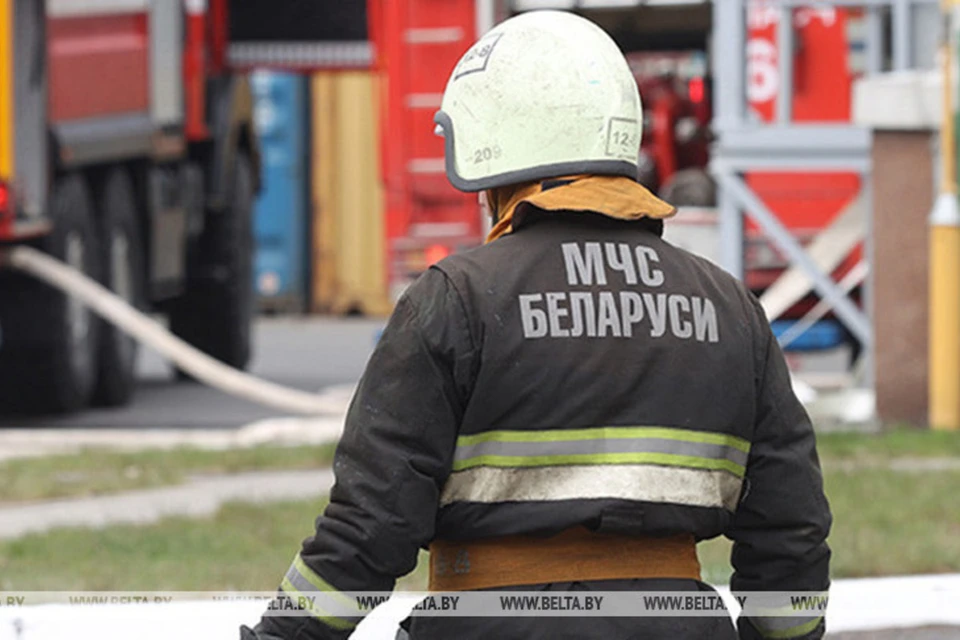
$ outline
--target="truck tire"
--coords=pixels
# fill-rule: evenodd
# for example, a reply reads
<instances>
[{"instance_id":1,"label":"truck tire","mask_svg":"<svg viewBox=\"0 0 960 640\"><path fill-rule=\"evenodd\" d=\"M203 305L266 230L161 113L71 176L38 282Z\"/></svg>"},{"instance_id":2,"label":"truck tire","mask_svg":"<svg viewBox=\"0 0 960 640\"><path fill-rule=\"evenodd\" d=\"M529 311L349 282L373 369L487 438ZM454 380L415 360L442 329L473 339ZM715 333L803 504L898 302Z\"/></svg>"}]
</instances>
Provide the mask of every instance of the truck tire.
<instances>
[{"instance_id":1,"label":"truck tire","mask_svg":"<svg viewBox=\"0 0 960 640\"><path fill-rule=\"evenodd\" d=\"M679 171L670 178L660 192L660 196L669 203L675 206L716 207L716 184L710 175L703 169L692 168Z\"/></svg>"},{"instance_id":2,"label":"truck tire","mask_svg":"<svg viewBox=\"0 0 960 640\"><path fill-rule=\"evenodd\" d=\"M0 351L0 406L33 412L62 413L80 409L89 403L96 378L99 337L99 319L79 302L40 282L21 274L6 274L0 289L0 326L2 330ZM88 188L80 175L73 174L57 178L51 201L52 232L38 243L39 248L95 279L100 277L99 252L96 229Z\"/></svg>"},{"instance_id":3,"label":"truck tire","mask_svg":"<svg viewBox=\"0 0 960 640\"><path fill-rule=\"evenodd\" d=\"M246 368L251 356L251 327L254 315L252 210L254 197L254 185L251 164L247 156L241 153L236 158L232 185L230 206L222 212L208 213L204 228L191 259L186 293L171 308L170 326L173 332L194 346L228 365L241 369Z\"/></svg>"},{"instance_id":4,"label":"truck tire","mask_svg":"<svg viewBox=\"0 0 960 640\"><path fill-rule=\"evenodd\" d=\"M100 260L102 267L102 281L105 286L136 308L144 309L144 251L133 185L127 172L116 168L108 174L98 194ZM96 405L113 407L127 404L133 395L136 385L136 368L138 342L108 322L101 322L98 372L93 401Z\"/></svg>"}]
</instances>

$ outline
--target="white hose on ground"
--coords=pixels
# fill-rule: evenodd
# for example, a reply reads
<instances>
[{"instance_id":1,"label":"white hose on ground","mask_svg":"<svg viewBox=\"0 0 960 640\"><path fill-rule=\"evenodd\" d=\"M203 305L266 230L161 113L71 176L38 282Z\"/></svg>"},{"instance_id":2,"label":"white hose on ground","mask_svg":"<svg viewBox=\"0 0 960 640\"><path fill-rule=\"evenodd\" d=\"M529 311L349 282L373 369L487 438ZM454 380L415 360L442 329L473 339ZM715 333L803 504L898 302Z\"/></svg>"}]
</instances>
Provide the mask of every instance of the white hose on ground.
<instances>
[{"instance_id":1,"label":"white hose on ground","mask_svg":"<svg viewBox=\"0 0 960 640\"><path fill-rule=\"evenodd\" d=\"M166 328L131 306L124 300L80 272L42 252L27 246L17 246L4 251L0 262L29 274L81 301L95 312L140 342L151 348L200 381L229 394L289 413L312 415L338 413L342 410L331 402L314 394L265 381L226 365L193 347L169 332Z\"/></svg>"}]
</instances>

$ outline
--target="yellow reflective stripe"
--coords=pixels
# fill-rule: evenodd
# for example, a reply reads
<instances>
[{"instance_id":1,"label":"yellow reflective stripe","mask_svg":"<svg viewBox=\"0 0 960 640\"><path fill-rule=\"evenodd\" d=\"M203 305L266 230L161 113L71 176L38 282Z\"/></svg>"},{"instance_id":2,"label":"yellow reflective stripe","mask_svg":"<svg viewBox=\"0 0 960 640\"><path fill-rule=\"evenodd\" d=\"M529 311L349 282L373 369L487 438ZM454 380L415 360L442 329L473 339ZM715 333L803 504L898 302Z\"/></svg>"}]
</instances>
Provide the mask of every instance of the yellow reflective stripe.
<instances>
[{"instance_id":1,"label":"yellow reflective stripe","mask_svg":"<svg viewBox=\"0 0 960 640\"><path fill-rule=\"evenodd\" d=\"M775 640L779 640L800 637L813 631L820 623L824 616L819 616L804 623L783 629L763 629L764 624L757 618L751 618L751 621L764 638L769 638Z\"/></svg>"},{"instance_id":2,"label":"yellow reflective stripe","mask_svg":"<svg viewBox=\"0 0 960 640\"><path fill-rule=\"evenodd\" d=\"M293 561L293 565L301 576L309 582L319 591L338 591L334 587L327 582L304 563L301 556L298 554Z\"/></svg>"},{"instance_id":3,"label":"yellow reflective stripe","mask_svg":"<svg viewBox=\"0 0 960 640\"><path fill-rule=\"evenodd\" d=\"M726 471L743 478L746 468L729 460L705 458L675 454L639 452L625 453L614 453L519 456L482 455L454 461L451 469L456 472L480 466L503 467L526 467L572 465L649 464Z\"/></svg>"},{"instance_id":4,"label":"yellow reflective stripe","mask_svg":"<svg viewBox=\"0 0 960 640\"><path fill-rule=\"evenodd\" d=\"M13 20L13 0L0 0L0 180L9 181L14 177L15 126L14 121L14 72L15 68L14 53Z\"/></svg>"},{"instance_id":5,"label":"yellow reflective stripe","mask_svg":"<svg viewBox=\"0 0 960 640\"><path fill-rule=\"evenodd\" d=\"M633 426L615 427L607 426L577 429L521 430L498 430L469 435L458 436L457 446L467 446L488 442L537 442L576 441L600 439L629 439L654 438L732 447L749 454L750 442L729 434L650 426Z\"/></svg>"},{"instance_id":6,"label":"yellow reflective stripe","mask_svg":"<svg viewBox=\"0 0 960 640\"><path fill-rule=\"evenodd\" d=\"M355 603L347 597L342 595L340 591L326 581L318 574L305 564L301 557L298 553L292 564L291 569L298 576L309 583L313 590L326 594L339 600L342 605L349 607L354 607ZM291 574L288 570L288 581Z\"/></svg>"},{"instance_id":7,"label":"yellow reflective stripe","mask_svg":"<svg viewBox=\"0 0 960 640\"><path fill-rule=\"evenodd\" d=\"M310 599L293 586L288 578L284 578L281 584L281 590L297 600L298 605L305 610L311 613L311 615L330 627L340 630L344 630L353 629L358 623L331 615L313 604Z\"/></svg>"}]
</instances>

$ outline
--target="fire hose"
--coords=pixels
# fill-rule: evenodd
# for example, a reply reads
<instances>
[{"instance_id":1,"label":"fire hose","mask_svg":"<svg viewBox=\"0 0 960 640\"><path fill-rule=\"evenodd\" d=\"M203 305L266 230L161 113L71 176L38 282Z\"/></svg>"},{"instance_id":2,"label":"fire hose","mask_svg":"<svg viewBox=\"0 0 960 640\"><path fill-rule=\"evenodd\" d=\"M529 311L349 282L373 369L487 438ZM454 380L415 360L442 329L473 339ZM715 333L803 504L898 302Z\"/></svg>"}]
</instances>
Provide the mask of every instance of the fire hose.
<instances>
[{"instance_id":1,"label":"fire hose","mask_svg":"<svg viewBox=\"0 0 960 640\"><path fill-rule=\"evenodd\" d=\"M226 365L197 349L169 332L164 326L138 310L91 278L44 253L28 246L17 246L0 250L0 266L8 266L26 273L79 300L94 312L143 344L152 349L201 382L232 395L289 413L312 415L334 414L342 411L333 402L318 395L272 383Z\"/></svg>"}]
</instances>

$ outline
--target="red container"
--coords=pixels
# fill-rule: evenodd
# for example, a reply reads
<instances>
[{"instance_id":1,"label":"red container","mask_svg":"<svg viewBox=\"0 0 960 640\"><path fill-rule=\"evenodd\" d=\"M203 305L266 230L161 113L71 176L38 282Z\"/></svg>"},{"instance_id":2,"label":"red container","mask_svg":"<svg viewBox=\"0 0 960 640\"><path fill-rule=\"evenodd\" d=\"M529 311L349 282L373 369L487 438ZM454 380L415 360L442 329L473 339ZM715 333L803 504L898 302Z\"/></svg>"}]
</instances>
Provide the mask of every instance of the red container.
<instances>
[{"instance_id":1,"label":"red container","mask_svg":"<svg viewBox=\"0 0 960 640\"><path fill-rule=\"evenodd\" d=\"M863 19L862 10L806 7L793 10L794 45L792 122L849 122L851 115L851 89L858 72L851 52L857 43L848 36L856 22ZM750 172L745 177L746 182L759 197L802 242L806 242L830 224L840 210L857 195L861 187L859 174L849 172L793 173ZM773 3L757 3L748 9L747 71L749 108L763 121L772 122L775 118L779 79L778 67L781 50L776 39L780 9ZM758 292L768 286L786 265L785 260L771 247L755 223L748 219L747 285ZM838 278L859 260L863 250L857 249L835 273ZM785 313L785 317L797 317L809 306L809 301Z\"/></svg>"}]
</instances>

